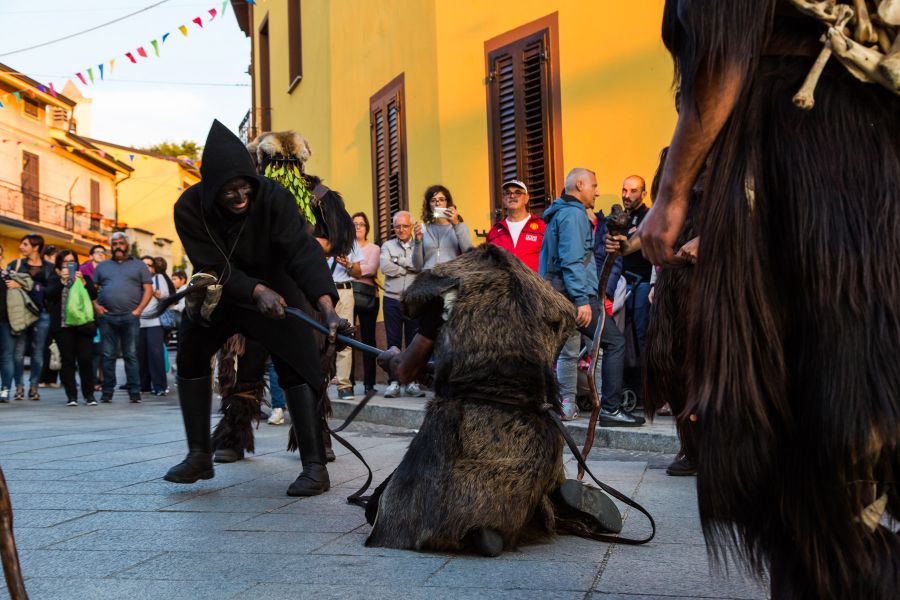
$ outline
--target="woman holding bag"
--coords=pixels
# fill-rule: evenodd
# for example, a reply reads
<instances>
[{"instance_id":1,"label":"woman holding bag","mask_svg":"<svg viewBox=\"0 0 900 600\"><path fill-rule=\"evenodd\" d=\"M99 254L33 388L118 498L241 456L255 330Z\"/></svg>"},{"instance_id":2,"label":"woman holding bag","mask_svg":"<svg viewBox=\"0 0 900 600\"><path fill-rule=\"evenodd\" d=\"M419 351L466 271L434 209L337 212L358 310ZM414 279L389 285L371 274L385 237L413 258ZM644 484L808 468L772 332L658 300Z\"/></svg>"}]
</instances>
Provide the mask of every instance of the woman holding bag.
<instances>
[{"instance_id":1,"label":"woman holding bag","mask_svg":"<svg viewBox=\"0 0 900 600\"><path fill-rule=\"evenodd\" d=\"M49 278L45 294L45 304L50 316L50 332L58 344L61 357L61 368L60 377L66 393L68 406L77 406L77 390L75 378L76 362L78 368L83 399L88 406L97 406L94 396L93 341L96 331L96 326L92 303L97 294L91 278L79 271L77 256L71 250L61 250L55 258L55 274Z\"/></svg>"}]
</instances>

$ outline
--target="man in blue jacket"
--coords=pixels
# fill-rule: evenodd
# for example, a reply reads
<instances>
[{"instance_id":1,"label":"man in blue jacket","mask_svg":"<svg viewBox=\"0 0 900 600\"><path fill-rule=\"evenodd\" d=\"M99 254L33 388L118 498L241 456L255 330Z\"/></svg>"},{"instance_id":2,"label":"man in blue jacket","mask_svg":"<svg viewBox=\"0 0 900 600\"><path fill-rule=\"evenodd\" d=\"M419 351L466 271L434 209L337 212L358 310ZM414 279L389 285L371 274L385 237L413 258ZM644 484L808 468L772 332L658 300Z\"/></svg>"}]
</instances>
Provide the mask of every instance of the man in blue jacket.
<instances>
[{"instance_id":1,"label":"man in blue jacket","mask_svg":"<svg viewBox=\"0 0 900 600\"><path fill-rule=\"evenodd\" d=\"M574 419L577 415L575 400L577 381L577 363L581 342L581 333L593 337L598 319L605 308L598 296L598 276L594 265L593 244L593 229L586 212L593 209L598 187L595 173L585 168L575 168L566 177L564 193L545 212L543 217L547 224L541 251L539 269L541 276L572 301L577 309L576 325L579 329L573 332L564 346L557 360L557 374L566 419ZM641 426L644 422L643 418L630 415L621 410L623 383L623 363L625 352L624 336L611 319L607 319L601 333L601 343L603 358L597 387L602 390L602 401L599 423L604 426Z\"/></svg>"}]
</instances>

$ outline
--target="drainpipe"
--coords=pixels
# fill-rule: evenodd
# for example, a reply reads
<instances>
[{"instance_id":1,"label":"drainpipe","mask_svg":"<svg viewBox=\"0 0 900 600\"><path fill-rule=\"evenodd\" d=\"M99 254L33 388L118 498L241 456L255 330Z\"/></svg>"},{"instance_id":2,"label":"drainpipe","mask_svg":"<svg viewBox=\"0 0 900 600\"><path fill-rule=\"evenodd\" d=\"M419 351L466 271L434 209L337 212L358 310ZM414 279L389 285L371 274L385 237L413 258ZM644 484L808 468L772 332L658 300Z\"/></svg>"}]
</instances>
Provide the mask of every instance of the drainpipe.
<instances>
[{"instance_id":1,"label":"drainpipe","mask_svg":"<svg viewBox=\"0 0 900 600\"><path fill-rule=\"evenodd\" d=\"M68 191L68 198L69 202L66 210L66 214L72 214L72 232L74 235L74 214L72 196L73 190L79 179L77 176L73 181L73 182ZM68 226L68 223L64 224Z\"/></svg>"},{"instance_id":2,"label":"drainpipe","mask_svg":"<svg viewBox=\"0 0 900 600\"><path fill-rule=\"evenodd\" d=\"M119 215L119 185L131 177L133 173L127 173L125 177L121 180L114 180L115 184L114 197L114 202L115 220L116 224L115 225L114 230L118 228L118 223L120 222Z\"/></svg>"}]
</instances>

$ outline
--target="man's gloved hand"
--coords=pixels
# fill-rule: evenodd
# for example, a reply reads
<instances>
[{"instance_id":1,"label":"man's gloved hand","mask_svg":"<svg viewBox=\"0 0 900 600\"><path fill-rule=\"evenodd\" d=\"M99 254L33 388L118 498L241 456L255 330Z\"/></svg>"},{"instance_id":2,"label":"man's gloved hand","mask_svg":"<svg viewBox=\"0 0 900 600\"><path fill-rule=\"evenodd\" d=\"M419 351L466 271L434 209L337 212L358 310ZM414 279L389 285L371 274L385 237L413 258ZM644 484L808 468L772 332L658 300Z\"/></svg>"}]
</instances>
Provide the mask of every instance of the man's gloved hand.
<instances>
[{"instance_id":1,"label":"man's gloved hand","mask_svg":"<svg viewBox=\"0 0 900 600\"><path fill-rule=\"evenodd\" d=\"M395 346L393 346L382 352L376 359L378 366L388 374L391 381L396 381L396 375L392 370L392 360L401 354L401 350Z\"/></svg>"},{"instance_id":2,"label":"man's gloved hand","mask_svg":"<svg viewBox=\"0 0 900 600\"><path fill-rule=\"evenodd\" d=\"M273 290L261 284L257 284L252 295L255 302L260 313L269 318L276 319L283 319L285 315L284 309L287 305L282 296Z\"/></svg>"}]
</instances>

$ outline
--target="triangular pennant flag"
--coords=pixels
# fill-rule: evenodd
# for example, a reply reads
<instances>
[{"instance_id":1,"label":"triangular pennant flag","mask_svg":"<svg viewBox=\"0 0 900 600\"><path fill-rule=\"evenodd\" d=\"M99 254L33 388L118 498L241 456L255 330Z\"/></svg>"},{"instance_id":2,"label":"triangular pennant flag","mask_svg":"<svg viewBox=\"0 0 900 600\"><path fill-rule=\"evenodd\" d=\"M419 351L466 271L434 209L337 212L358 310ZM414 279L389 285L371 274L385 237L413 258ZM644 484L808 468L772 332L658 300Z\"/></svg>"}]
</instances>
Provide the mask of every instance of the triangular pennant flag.
<instances>
[{"instance_id":1,"label":"triangular pennant flag","mask_svg":"<svg viewBox=\"0 0 900 600\"><path fill-rule=\"evenodd\" d=\"M162 35L162 43L166 43L165 42L168 36L169 38L170 33L167 32Z\"/></svg>"},{"instance_id":2,"label":"triangular pennant flag","mask_svg":"<svg viewBox=\"0 0 900 600\"><path fill-rule=\"evenodd\" d=\"M98 65L98 68L101 80L105 79L104 78L104 66L102 63Z\"/></svg>"},{"instance_id":3,"label":"triangular pennant flag","mask_svg":"<svg viewBox=\"0 0 900 600\"><path fill-rule=\"evenodd\" d=\"M49 147L49 149L54 150L56 146L52 144Z\"/></svg>"},{"instance_id":4,"label":"triangular pennant flag","mask_svg":"<svg viewBox=\"0 0 900 600\"><path fill-rule=\"evenodd\" d=\"M224 0L226 1L223 1L222 6L220 13L224 16L225 13L228 5L228 0Z\"/></svg>"},{"instance_id":5,"label":"triangular pennant flag","mask_svg":"<svg viewBox=\"0 0 900 600\"><path fill-rule=\"evenodd\" d=\"M115 64L115 59L110 59L109 61L110 69L110 73L112 74Z\"/></svg>"},{"instance_id":6,"label":"triangular pennant flag","mask_svg":"<svg viewBox=\"0 0 900 600\"><path fill-rule=\"evenodd\" d=\"M70 147L66 147L66 150L71 153L72 152L74 152L74 148Z\"/></svg>"},{"instance_id":7,"label":"triangular pennant flag","mask_svg":"<svg viewBox=\"0 0 900 600\"><path fill-rule=\"evenodd\" d=\"M153 46L156 57L159 57L159 52L158 41L154 39L154 40L151 41L151 45Z\"/></svg>"},{"instance_id":8,"label":"triangular pennant flag","mask_svg":"<svg viewBox=\"0 0 900 600\"><path fill-rule=\"evenodd\" d=\"M42 85L38 85L38 90L43 93L46 93L47 89L47 88Z\"/></svg>"},{"instance_id":9,"label":"triangular pennant flag","mask_svg":"<svg viewBox=\"0 0 900 600\"><path fill-rule=\"evenodd\" d=\"M133 154L129 154L129 159L132 161L134 161L135 155Z\"/></svg>"},{"instance_id":10,"label":"triangular pennant flag","mask_svg":"<svg viewBox=\"0 0 900 600\"><path fill-rule=\"evenodd\" d=\"M148 56L146 52L143 47L139 47L137 50L138 55L139 55L142 57L147 58Z\"/></svg>"},{"instance_id":11,"label":"triangular pennant flag","mask_svg":"<svg viewBox=\"0 0 900 600\"><path fill-rule=\"evenodd\" d=\"M210 9L208 11L210 15L211 16L210 21L214 19L215 18L217 14L217 10L214 8Z\"/></svg>"},{"instance_id":12,"label":"triangular pennant flag","mask_svg":"<svg viewBox=\"0 0 900 600\"><path fill-rule=\"evenodd\" d=\"M15 98L17 103L20 103L21 101L21 93L17 91L12 93Z\"/></svg>"},{"instance_id":13,"label":"triangular pennant flag","mask_svg":"<svg viewBox=\"0 0 900 600\"><path fill-rule=\"evenodd\" d=\"M76 75L84 85L87 85L87 82L83 76L79 71Z\"/></svg>"},{"instance_id":14,"label":"triangular pennant flag","mask_svg":"<svg viewBox=\"0 0 900 600\"><path fill-rule=\"evenodd\" d=\"M35 98L35 94L34 90L29 88L27 91L28 94L30 98Z\"/></svg>"},{"instance_id":15,"label":"triangular pennant flag","mask_svg":"<svg viewBox=\"0 0 900 600\"><path fill-rule=\"evenodd\" d=\"M52 82L51 82L49 86L49 89L51 96L55 97L53 98L57 97L57 95Z\"/></svg>"},{"instance_id":16,"label":"triangular pennant flag","mask_svg":"<svg viewBox=\"0 0 900 600\"><path fill-rule=\"evenodd\" d=\"M0 109L4 108L4 106L2 102L0 102Z\"/></svg>"},{"instance_id":17,"label":"triangular pennant flag","mask_svg":"<svg viewBox=\"0 0 900 600\"><path fill-rule=\"evenodd\" d=\"M136 63L137 62L135 58L133 57L132 53L128 52L124 54L126 55L126 56L132 63Z\"/></svg>"},{"instance_id":18,"label":"triangular pennant flag","mask_svg":"<svg viewBox=\"0 0 900 600\"><path fill-rule=\"evenodd\" d=\"M187 37L188 34L186 26L182 25L178 28L183 35L183 36Z\"/></svg>"},{"instance_id":19,"label":"triangular pennant flag","mask_svg":"<svg viewBox=\"0 0 900 600\"><path fill-rule=\"evenodd\" d=\"M94 83L94 77L92 72L92 68L88 68L87 71L88 75L90 79L91 83Z\"/></svg>"},{"instance_id":20,"label":"triangular pennant flag","mask_svg":"<svg viewBox=\"0 0 900 600\"><path fill-rule=\"evenodd\" d=\"M105 158L106 155L104 150L99 150L98 153L101 158Z\"/></svg>"},{"instance_id":21,"label":"triangular pennant flag","mask_svg":"<svg viewBox=\"0 0 900 600\"><path fill-rule=\"evenodd\" d=\"M195 23L198 25L198 26L202 28L203 26L201 17L198 16L191 21Z\"/></svg>"},{"instance_id":22,"label":"triangular pennant flag","mask_svg":"<svg viewBox=\"0 0 900 600\"><path fill-rule=\"evenodd\" d=\"M253 5L255 5L256 4L255 0L247 0L248 4Z\"/></svg>"}]
</instances>

